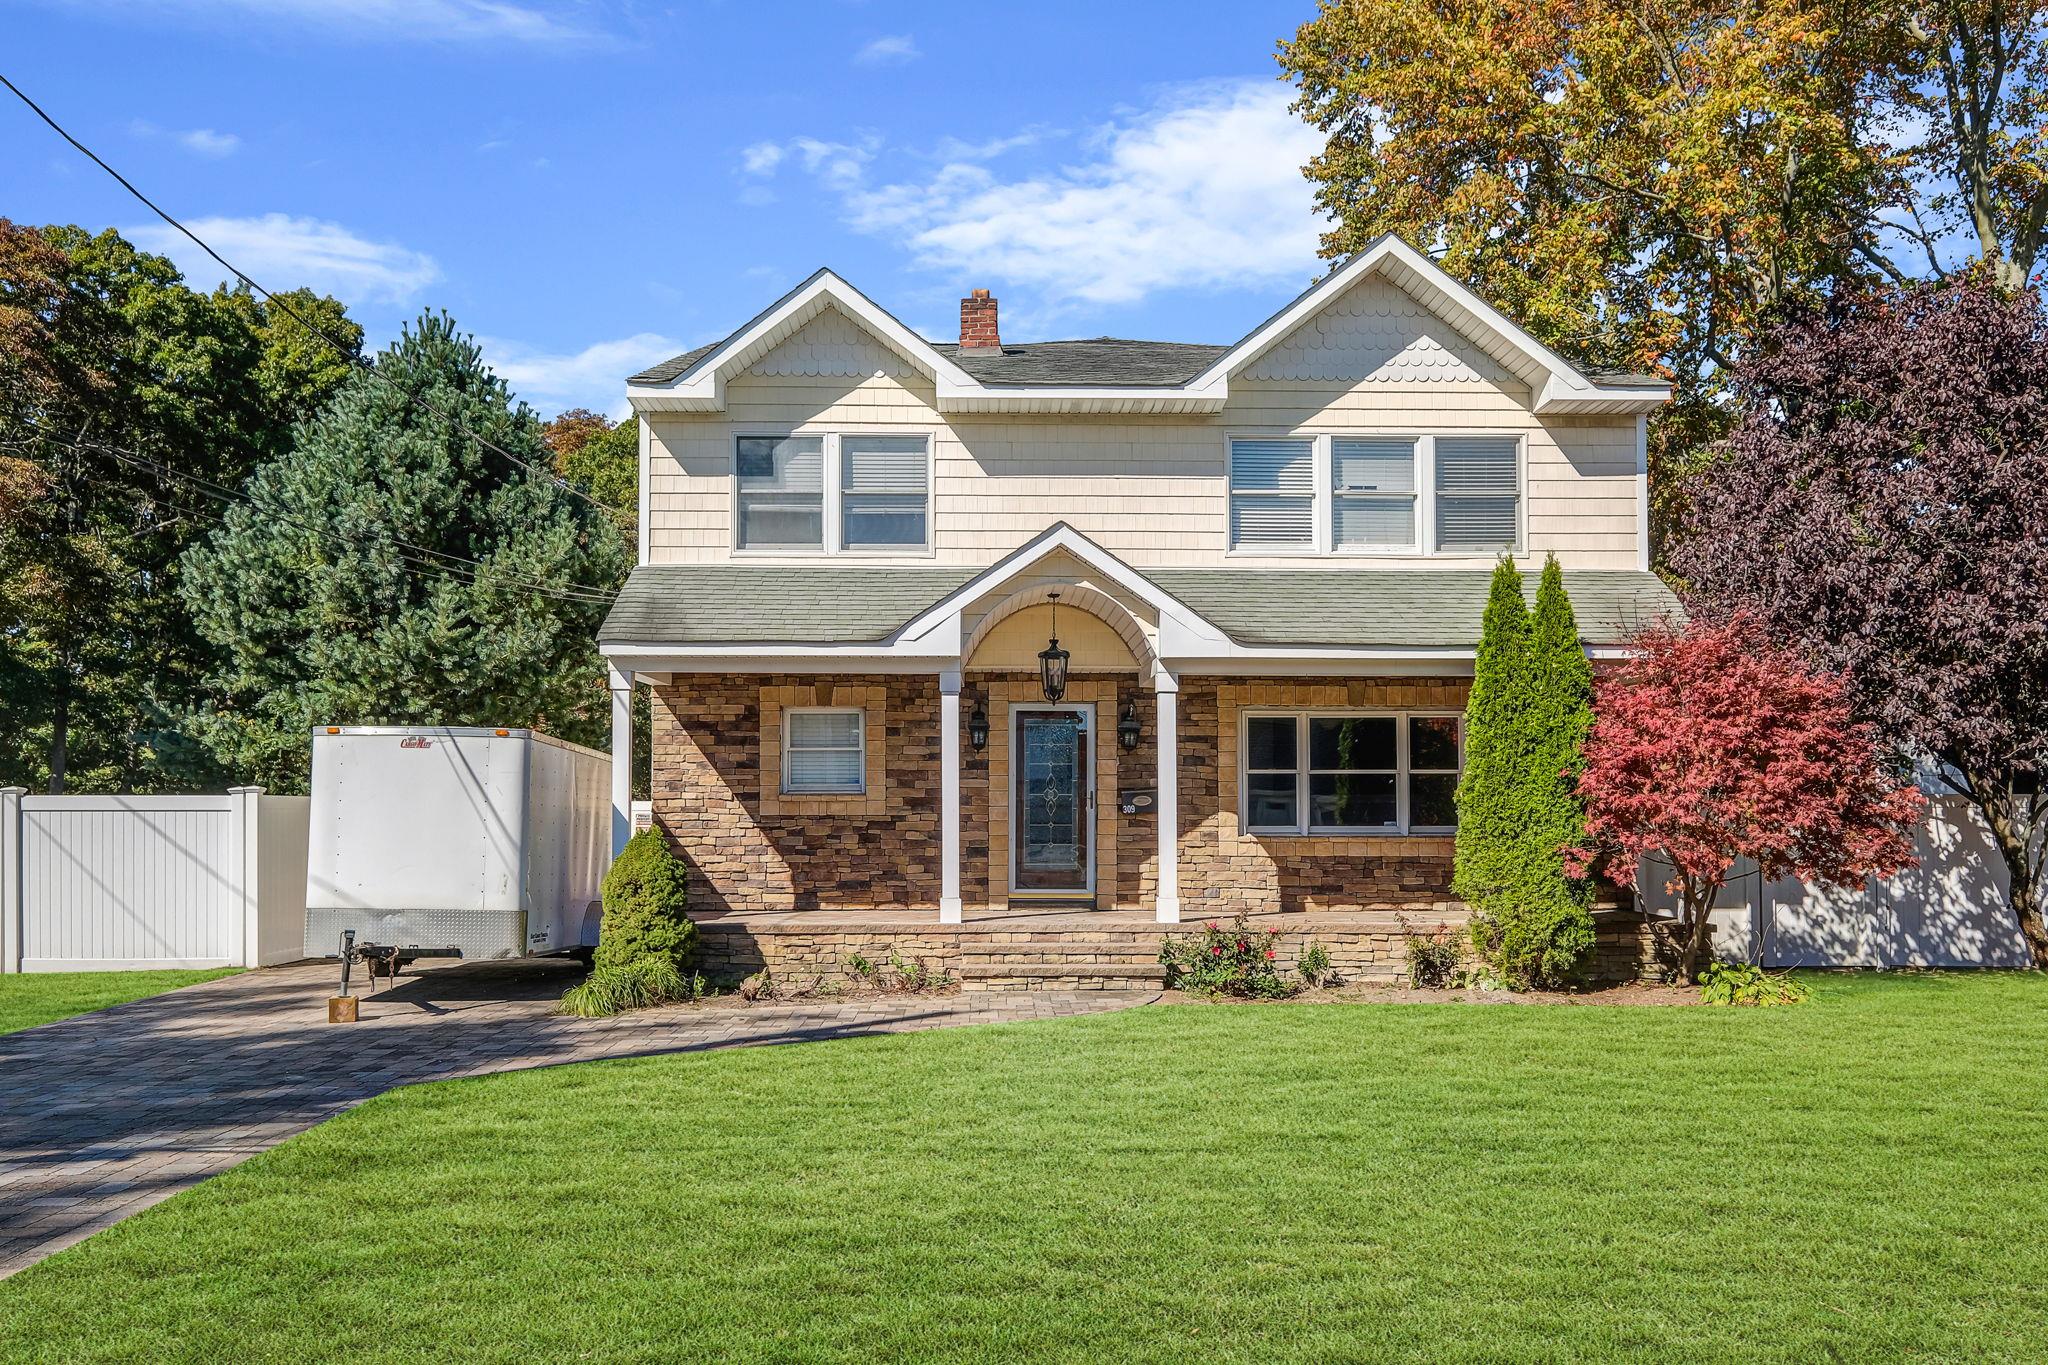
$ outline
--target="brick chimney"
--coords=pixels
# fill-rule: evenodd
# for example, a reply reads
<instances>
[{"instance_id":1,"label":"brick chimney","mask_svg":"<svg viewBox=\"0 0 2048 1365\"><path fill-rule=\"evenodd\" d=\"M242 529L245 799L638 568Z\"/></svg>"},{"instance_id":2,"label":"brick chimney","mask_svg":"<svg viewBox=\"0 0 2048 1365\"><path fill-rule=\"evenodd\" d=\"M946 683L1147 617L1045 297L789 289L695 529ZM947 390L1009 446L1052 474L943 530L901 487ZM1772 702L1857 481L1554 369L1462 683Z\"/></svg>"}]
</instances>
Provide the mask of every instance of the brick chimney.
<instances>
[{"instance_id":1,"label":"brick chimney","mask_svg":"<svg viewBox=\"0 0 2048 1365\"><path fill-rule=\"evenodd\" d=\"M997 355L1002 351L998 328L998 304L987 289L973 289L969 297L961 300L960 317L959 353L968 356Z\"/></svg>"}]
</instances>

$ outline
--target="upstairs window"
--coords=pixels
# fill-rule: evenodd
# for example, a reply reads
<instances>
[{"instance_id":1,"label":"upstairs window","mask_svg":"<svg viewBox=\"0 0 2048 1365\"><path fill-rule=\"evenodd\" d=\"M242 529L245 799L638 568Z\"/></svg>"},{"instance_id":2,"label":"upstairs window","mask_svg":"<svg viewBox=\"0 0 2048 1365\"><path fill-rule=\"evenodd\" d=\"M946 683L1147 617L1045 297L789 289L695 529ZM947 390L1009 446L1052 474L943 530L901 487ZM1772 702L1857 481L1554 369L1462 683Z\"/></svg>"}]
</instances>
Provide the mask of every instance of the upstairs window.
<instances>
[{"instance_id":1,"label":"upstairs window","mask_svg":"<svg viewBox=\"0 0 2048 1365\"><path fill-rule=\"evenodd\" d=\"M861 794L864 789L865 769L864 750L865 728L863 712L852 708L805 708L784 711L783 792L787 794Z\"/></svg>"},{"instance_id":2,"label":"upstairs window","mask_svg":"<svg viewBox=\"0 0 2048 1365\"><path fill-rule=\"evenodd\" d=\"M925 549L929 543L929 466L926 438L919 436L846 436L840 438L842 544L847 549Z\"/></svg>"},{"instance_id":3,"label":"upstairs window","mask_svg":"<svg viewBox=\"0 0 2048 1365\"><path fill-rule=\"evenodd\" d=\"M1230 544L1235 548L1310 550L1315 549L1315 513L1314 444L1310 439L1237 439L1230 442L1229 467Z\"/></svg>"},{"instance_id":4,"label":"upstairs window","mask_svg":"<svg viewBox=\"0 0 2048 1365\"><path fill-rule=\"evenodd\" d=\"M825 433L797 435L740 435L735 438L734 547L741 550L786 553L826 552L919 553L932 548L930 440L926 435L864 435Z\"/></svg>"},{"instance_id":5,"label":"upstairs window","mask_svg":"<svg viewBox=\"0 0 2048 1365\"><path fill-rule=\"evenodd\" d=\"M824 547L824 439L818 436L761 437L741 436L737 445L737 542L740 548L791 551L822 551Z\"/></svg>"},{"instance_id":6,"label":"upstairs window","mask_svg":"<svg viewBox=\"0 0 2048 1365\"><path fill-rule=\"evenodd\" d=\"M1287 834L1445 833L1456 829L1455 795L1461 760L1461 720L1455 715L1336 712L1249 713L1242 742L1242 819L1248 832Z\"/></svg>"},{"instance_id":7,"label":"upstairs window","mask_svg":"<svg viewBox=\"0 0 2048 1365\"><path fill-rule=\"evenodd\" d=\"M1412 438L1332 438L1332 529L1334 546L1339 549L1386 549L1417 548L1417 517L1416 440Z\"/></svg>"},{"instance_id":8,"label":"upstairs window","mask_svg":"<svg viewBox=\"0 0 2048 1365\"><path fill-rule=\"evenodd\" d=\"M1440 549L1459 551L1494 551L1515 549L1519 541L1520 502L1518 442L1512 437L1437 437L1435 443L1436 542Z\"/></svg>"}]
</instances>

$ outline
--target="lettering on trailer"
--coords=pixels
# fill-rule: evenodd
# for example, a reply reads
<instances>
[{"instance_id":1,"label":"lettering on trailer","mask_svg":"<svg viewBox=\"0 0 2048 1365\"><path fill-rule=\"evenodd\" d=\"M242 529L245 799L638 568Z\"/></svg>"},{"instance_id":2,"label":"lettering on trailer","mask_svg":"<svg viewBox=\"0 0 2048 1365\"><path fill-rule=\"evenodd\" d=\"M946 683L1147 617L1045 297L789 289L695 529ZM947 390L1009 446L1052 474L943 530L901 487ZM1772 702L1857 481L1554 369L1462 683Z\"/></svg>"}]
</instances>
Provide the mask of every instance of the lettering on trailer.
<instances>
[{"instance_id":1,"label":"lettering on trailer","mask_svg":"<svg viewBox=\"0 0 2048 1365\"><path fill-rule=\"evenodd\" d=\"M424 737L412 736L401 739L399 747L403 749L427 749L432 747L433 741Z\"/></svg>"}]
</instances>

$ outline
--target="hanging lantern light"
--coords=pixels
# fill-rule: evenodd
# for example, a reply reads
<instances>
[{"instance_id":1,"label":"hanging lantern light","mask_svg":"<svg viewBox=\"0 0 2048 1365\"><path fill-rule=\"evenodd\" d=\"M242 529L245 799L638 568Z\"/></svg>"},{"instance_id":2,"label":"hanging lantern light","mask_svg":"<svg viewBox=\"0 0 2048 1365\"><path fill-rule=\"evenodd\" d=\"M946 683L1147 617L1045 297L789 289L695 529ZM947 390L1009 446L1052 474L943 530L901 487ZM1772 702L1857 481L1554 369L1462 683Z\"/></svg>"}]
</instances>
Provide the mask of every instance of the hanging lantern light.
<instances>
[{"instance_id":1,"label":"hanging lantern light","mask_svg":"<svg viewBox=\"0 0 2048 1365\"><path fill-rule=\"evenodd\" d=\"M1042 689L1045 700L1058 703L1064 696L1070 653L1060 647L1057 635L1056 606L1059 594L1054 592L1047 595L1052 608L1051 630L1048 647L1039 653Z\"/></svg>"},{"instance_id":2,"label":"hanging lantern light","mask_svg":"<svg viewBox=\"0 0 2048 1365\"><path fill-rule=\"evenodd\" d=\"M1117 735L1121 747L1125 752L1135 751L1141 736L1141 727L1134 698L1129 698L1124 702L1117 725Z\"/></svg>"}]
</instances>

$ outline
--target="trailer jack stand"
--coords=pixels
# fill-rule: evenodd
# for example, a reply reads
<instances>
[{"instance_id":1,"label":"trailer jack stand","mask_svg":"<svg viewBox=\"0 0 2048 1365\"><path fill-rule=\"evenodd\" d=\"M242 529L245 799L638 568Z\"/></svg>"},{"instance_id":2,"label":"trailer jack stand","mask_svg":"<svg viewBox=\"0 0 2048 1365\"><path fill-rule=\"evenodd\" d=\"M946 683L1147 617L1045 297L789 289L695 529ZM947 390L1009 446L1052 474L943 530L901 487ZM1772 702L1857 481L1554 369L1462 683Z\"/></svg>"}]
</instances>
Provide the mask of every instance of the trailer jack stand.
<instances>
[{"instance_id":1,"label":"trailer jack stand","mask_svg":"<svg viewBox=\"0 0 2048 1365\"><path fill-rule=\"evenodd\" d=\"M344 930L341 936L340 951L341 970L340 993L328 999L328 1023L353 1023L358 1021L358 1000L349 994L350 971L355 955L354 943L355 930Z\"/></svg>"}]
</instances>

